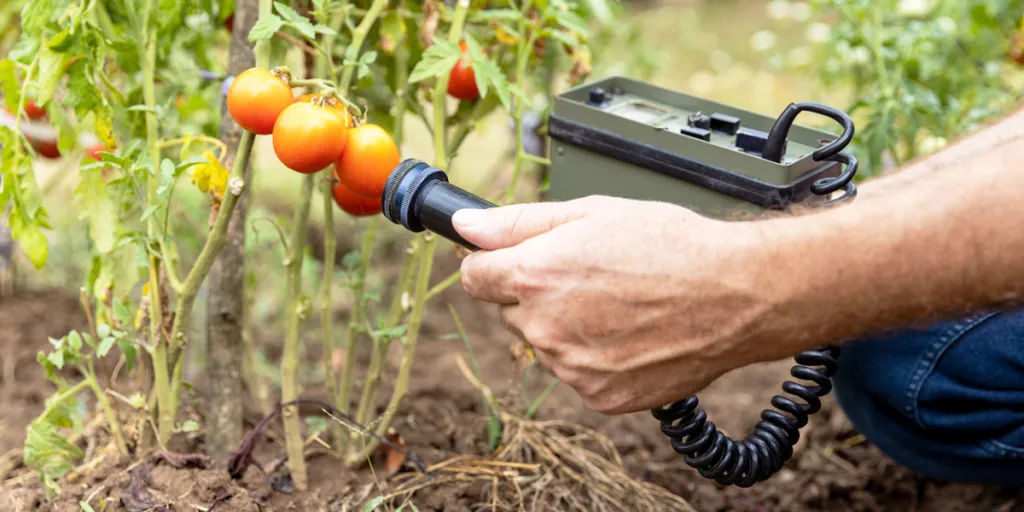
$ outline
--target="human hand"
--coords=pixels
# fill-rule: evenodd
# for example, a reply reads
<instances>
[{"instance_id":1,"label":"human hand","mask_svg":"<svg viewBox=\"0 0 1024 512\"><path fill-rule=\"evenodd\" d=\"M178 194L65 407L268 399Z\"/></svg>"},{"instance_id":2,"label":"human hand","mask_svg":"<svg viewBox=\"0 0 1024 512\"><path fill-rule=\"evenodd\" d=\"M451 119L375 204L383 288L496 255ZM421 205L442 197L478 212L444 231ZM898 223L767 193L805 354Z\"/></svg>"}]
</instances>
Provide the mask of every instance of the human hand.
<instances>
[{"instance_id":1,"label":"human hand","mask_svg":"<svg viewBox=\"0 0 1024 512\"><path fill-rule=\"evenodd\" d=\"M539 362L580 394L590 408L606 414L620 414L662 406L699 391L725 372L769 356L750 342L760 317L776 308L776 288L767 272L755 264L761 251L769 250L755 223L734 223L710 219L672 204L595 196L566 202L524 204L481 210L461 210L453 218L453 225L462 236L481 249L462 260L462 282L470 296L500 305L504 324L535 349Z\"/></svg>"}]
</instances>

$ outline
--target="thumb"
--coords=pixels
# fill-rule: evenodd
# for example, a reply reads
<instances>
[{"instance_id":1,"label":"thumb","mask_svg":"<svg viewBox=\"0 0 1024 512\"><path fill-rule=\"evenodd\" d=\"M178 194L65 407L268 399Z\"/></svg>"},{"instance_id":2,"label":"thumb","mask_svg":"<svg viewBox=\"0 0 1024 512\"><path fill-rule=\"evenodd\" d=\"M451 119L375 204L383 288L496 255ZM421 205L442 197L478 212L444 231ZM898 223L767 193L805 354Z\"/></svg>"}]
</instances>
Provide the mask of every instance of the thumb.
<instances>
[{"instance_id":1,"label":"thumb","mask_svg":"<svg viewBox=\"0 0 1024 512\"><path fill-rule=\"evenodd\" d=\"M486 209L460 209L452 216L452 224L456 231L467 240L483 250L495 250L514 246L528 239L547 232L558 226L583 217L588 211L577 201L519 204Z\"/></svg>"}]
</instances>

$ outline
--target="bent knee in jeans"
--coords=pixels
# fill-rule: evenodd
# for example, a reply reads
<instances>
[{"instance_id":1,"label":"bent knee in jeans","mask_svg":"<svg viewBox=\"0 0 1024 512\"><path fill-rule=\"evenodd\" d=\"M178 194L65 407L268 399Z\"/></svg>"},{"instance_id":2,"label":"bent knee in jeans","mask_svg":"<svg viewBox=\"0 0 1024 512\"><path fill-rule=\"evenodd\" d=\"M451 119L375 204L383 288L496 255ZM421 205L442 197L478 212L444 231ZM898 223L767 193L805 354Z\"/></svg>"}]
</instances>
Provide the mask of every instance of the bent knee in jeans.
<instances>
[{"instance_id":1,"label":"bent knee in jeans","mask_svg":"<svg viewBox=\"0 0 1024 512\"><path fill-rule=\"evenodd\" d=\"M923 474L949 480L1024 487L1024 309L1001 312L981 313L962 319L888 333L843 345L834 382L839 404L858 430L895 460Z\"/></svg>"}]
</instances>

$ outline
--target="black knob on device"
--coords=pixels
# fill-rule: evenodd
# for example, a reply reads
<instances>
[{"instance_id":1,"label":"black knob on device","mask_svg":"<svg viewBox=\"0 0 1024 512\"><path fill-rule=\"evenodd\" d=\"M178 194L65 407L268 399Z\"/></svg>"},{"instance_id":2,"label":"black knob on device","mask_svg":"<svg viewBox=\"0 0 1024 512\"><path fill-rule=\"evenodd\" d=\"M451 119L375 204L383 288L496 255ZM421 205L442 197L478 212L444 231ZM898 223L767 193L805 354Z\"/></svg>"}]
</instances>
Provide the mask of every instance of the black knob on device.
<instances>
[{"instance_id":1,"label":"black knob on device","mask_svg":"<svg viewBox=\"0 0 1024 512\"><path fill-rule=\"evenodd\" d=\"M428 230L464 247L474 251L479 249L458 234L452 224L452 217L459 209L485 209L497 206L449 183L446 172L416 159L407 159L399 164L392 172L387 181L382 196L382 212L387 219L413 232Z\"/></svg>"}]
</instances>

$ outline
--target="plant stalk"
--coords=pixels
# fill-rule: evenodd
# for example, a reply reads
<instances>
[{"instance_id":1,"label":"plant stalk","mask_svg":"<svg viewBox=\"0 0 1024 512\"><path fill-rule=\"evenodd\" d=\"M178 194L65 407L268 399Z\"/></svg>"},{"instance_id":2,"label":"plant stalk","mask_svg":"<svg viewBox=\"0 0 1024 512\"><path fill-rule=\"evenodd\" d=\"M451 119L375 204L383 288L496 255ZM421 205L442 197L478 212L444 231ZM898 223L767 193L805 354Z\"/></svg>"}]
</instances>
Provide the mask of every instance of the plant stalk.
<instances>
[{"instance_id":1,"label":"plant stalk","mask_svg":"<svg viewBox=\"0 0 1024 512\"><path fill-rule=\"evenodd\" d=\"M350 48L346 50L346 55L351 54L353 60L358 61L360 51L371 27L378 17L383 9L387 6L389 0L374 0L360 23L354 31L352 40L350 44ZM355 73L357 66L352 65L350 66L345 66L339 86L339 90L344 94L348 91Z\"/></svg>"},{"instance_id":2,"label":"plant stalk","mask_svg":"<svg viewBox=\"0 0 1024 512\"><path fill-rule=\"evenodd\" d=\"M92 362L88 363L87 380L97 399L103 411L121 454L128 455L128 449L123 436L117 416L111 405L109 400L102 388L98 384Z\"/></svg>"},{"instance_id":3,"label":"plant stalk","mask_svg":"<svg viewBox=\"0 0 1024 512\"><path fill-rule=\"evenodd\" d=\"M360 251L360 265L354 277L355 281L352 287L354 300L353 307L346 333L345 345L343 354L344 366L341 385L337 399L338 409L342 412L348 414L350 410L351 395L355 378L355 364L356 360L355 347L359 338L359 331L362 326L362 319L365 315L365 278L372 256L373 244L375 237L377 222L379 217L374 217L368 224L363 236ZM347 447L350 436L343 436L340 442L340 448L343 452Z\"/></svg>"},{"instance_id":4,"label":"plant stalk","mask_svg":"<svg viewBox=\"0 0 1024 512\"><path fill-rule=\"evenodd\" d=\"M301 291L301 270L304 257L305 241L312 194L315 184L316 174L310 174L303 177L299 206L294 216L286 267L287 285L285 309L286 319L286 337L282 357L282 402L290 402L298 399L297 373L299 362L299 322L305 315L300 299ZM297 406L292 405L282 409L289 469L296 489L300 491L307 489L306 465L303 456L303 443Z\"/></svg>"},{"instance_id":5,"label":"plant stalk","mask_svg":"<svg viewBox=\"0 0 1024 512\"><path fill-rule=\"evenodd\" d=\"M421 235L422 245L412 311L410 317L406 340L403 345L403 356L398 375L390 400L376 430L378 437L384 435L389 427L408 388L408 382L413 362L429 284L436 244L435 236L428 232ZM446 101L448 77L443 75L438 79L433 92L435 165L442 169L447 168L448 157L445 144ZM449 32L447 40L456 46L460 40L470 5L469 0L459 0ZM370 442L365 444L362 449L346 456L346 464L355 465L365 461L379 445L378 439L371 438Z\"/></svg>"}]
</instances>

